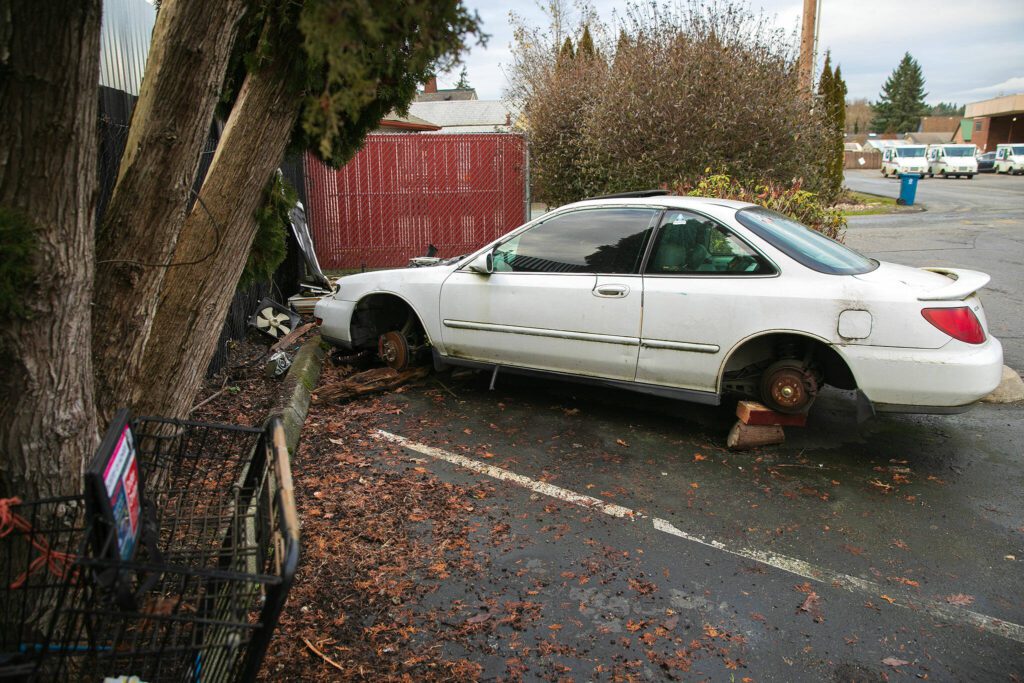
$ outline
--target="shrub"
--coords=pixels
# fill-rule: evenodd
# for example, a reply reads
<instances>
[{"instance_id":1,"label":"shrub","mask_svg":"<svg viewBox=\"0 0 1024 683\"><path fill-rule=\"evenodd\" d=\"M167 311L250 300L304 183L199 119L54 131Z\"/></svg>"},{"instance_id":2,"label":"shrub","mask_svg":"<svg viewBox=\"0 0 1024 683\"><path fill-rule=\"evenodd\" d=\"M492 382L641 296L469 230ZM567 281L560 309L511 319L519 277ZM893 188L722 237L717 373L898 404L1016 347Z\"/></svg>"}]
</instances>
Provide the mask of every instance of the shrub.
<instances>
[{"instance_id":1,"label":"shrub","mask_svg":"<svg viewBox=\"0 0 1024 683\"><path fill-rule=\"evenodd\" d=\"M629 2L615 31L587 17L596 48L584 58L580 49L573 58L559 57L564 16L547 30L518 26L509 96L522 110L530 137L535 196L554 205L593 195L653 187L697 174L710 165L751 186L759 182L790 183L797 177L811 191L824 189L829 130L820 107L799 90L793 45L763 17L732 0L704 3L693 0L678 6Z\"/></svg>"},{"instance_id":2,"label":"shrub","mask_svg":"<svg viewBox=\"0 0 1024 683\"><path fill-rule=\"evenodd\" d=\"M800 180L787 185L770 182L746 185L728 175L707 173L691 181L676 182L672 189L675 194L738 200L756 204L783 214L833 239L842 242L847 222L841 211L826 204L820 195L804 189Z\"/></svg>"}]
</instances>

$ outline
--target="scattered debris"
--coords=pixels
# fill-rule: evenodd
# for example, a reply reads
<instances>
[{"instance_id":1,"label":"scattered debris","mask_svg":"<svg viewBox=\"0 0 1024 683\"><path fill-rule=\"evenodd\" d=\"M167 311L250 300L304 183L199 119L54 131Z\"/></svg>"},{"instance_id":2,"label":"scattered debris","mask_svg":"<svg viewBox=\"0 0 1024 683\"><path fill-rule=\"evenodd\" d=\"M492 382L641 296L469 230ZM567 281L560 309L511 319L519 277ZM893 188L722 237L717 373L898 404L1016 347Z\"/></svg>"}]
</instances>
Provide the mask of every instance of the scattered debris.
<instances>
[{"instance_id":1,"label":"scattered debris","mask_svg":"<svg viewBox=\"0 0 1024 683\"><path fill-rule=\"evenodd\" d=\"M395 389L408 382L424 378L430 373L430 368L425 366L410 368L400 372L388 367L372 369L355 374L340 382L333 383L319 388L316 393L316 401L320 403L328 401L340 401L379 392Z\"/></svg>"},{"instance_id":2,"label":"scattered debris","mask_svg":"<svg viewBox=\"0 0 1024 683\"><path fill-rule=\"evenodd\" d=\"M283 338L293 331L300 321L300 317L290 309L268 298L264 298L257 307L256 311L249 319L249 324L258 330L276 339Z\"/></svg>"},{"instance_id":3,"label":"scattered debris","mask_svg":"<svg viewBox=\"0 0 1024 683\"><path fill-rule=\"evenodd\" d=\"M292 359L283 351L275 351L268 359L265 365L265 376L268 378L275 378L283 376L292 365Z\"/></svg>"}]
</instances>

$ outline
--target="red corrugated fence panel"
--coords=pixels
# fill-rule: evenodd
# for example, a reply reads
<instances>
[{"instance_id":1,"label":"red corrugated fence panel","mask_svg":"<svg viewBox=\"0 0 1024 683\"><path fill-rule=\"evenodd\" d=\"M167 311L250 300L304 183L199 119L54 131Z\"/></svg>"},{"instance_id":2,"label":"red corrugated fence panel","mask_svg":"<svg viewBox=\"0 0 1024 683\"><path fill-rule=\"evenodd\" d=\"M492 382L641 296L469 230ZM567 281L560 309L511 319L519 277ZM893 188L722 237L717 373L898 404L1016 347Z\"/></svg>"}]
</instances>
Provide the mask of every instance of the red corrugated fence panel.
<instances>
[{"instance_id":1,"label":"red corrugated fence panel","mask_svg":"<svg viewBox=\"0 0 1024 683\"><path fill-rule=\"evenodd\" d=\"M411 257L425 255L431 243L445 257L470 252L525 222L526 143L520 134L375 134L368 136L366 144L344 168L334 171L307 153L305 160L309 222L321 267L331 270L404 266Z\"/></svg>"}]
</instances>

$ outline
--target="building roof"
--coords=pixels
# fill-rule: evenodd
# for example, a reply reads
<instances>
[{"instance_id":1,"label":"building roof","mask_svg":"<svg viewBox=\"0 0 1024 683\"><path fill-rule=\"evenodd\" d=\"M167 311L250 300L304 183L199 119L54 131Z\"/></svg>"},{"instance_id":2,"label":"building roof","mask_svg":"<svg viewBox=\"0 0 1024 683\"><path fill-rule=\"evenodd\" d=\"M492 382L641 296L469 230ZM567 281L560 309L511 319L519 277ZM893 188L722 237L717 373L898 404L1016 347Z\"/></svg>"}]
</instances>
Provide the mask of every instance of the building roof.
<instances>
[{"instance_id":1,"label":"building roof","mask_svg":"<svg viewBox=\"0 0 1024 683\"><path fill-rule=\"evenodd\" d=\"M477 94L474 88L462 89L456 87L451 89L440 89L433 92L424 92L418 93L414 101L419 102L461 101L479 100Z\"/></svg>"},{"instance_id":2,"label":"building roof","mask_svg":"<svg viewBox=\"0 0 1024 683\"><path fill-rule=\"evenodd\" d=\"M870 147L876 149L882 150L888 147L900 147L912 144L907 140L884 138L871 138L865 143L864 147L866 148Z\"/></svg>"},{"instance_id":3,"label":"building roof","mask_svg":"<svg viewBox=\"0 0 1024 683\"><path fill-rule=\"evenodd\" d=\"M994 98L982 101L970 103L965 106L965 117L969 118L987 116L997 116L1024 112L1024 93L1017 94Z\"/></svg>"},{"instance_id":4,"label":"building roof","mask_svg":"<svg viewBox=\"0 0 1024 683\"><path fill-rule=\"evenodd\" d=\"M382 118L379 124L379 128L389 128L419 131L436 131L441 129L441 126L411 114L403 116L398 115L396 111L392 110L386 116Z\"/></svg>"},{"instance_id":5,"label":"building roof","mask_svg":"<svg viewBox=\"0 0 1024 683\"><path fill-rule=\"evenodd\" d=\"M923 116L920 121L918 132L930 133L937 132L949 133L950 137L955 130L960 120L960 116Z\"/></svg>"},{"instance_id":6,"label":"building roof","mask_svg":"<svg viewBox=\"0 0 1024 683\"><path fill-rule=\"evenodd\" d=\"M465 100L459 101L415 102L410 106L410 114L429 120L442 128L444 132L489 132L509 130L514 114L503 102L496 100Z\"/></svg>"},{"instance_id":7,"label":"building roof","mask_svg":"<svg viewBox=\"0 0 1024 683\"><path fill-rule=\"evenodd\" d=\"M955 131L951 130L947 132L921 132L909 133L905 136L905 140L914 144L938 144L950 142Z\"/></svg>"}]
</instances>

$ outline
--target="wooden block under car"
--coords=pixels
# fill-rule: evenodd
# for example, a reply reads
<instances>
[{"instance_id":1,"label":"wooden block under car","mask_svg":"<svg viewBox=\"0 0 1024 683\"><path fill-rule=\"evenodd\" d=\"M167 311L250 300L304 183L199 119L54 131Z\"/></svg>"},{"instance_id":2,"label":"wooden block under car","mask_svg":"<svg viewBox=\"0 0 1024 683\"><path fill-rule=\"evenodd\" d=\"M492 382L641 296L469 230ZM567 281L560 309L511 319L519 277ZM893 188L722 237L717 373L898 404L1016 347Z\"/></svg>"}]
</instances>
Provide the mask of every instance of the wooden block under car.
<instances>
[{"instance_id":1,"label":"wooden block under car","mask_svg":"<svg viewBox=\"0 0 1024 683\"><path fill-rule=\"evenodd\" d=\"M790 426L799 427L806 426L807 413L797 414L785 414L774 411L756 401L739 401L736 414L743 424L760 426L765 425Z\"/></svg>"},{"instance_id":2,"label":"wooden block under car","mask_svg":"<svg viewBox=\"0 0 1024 683\"><path fill-rule=\"evenodd\" d=\"M777 425L750 425L738 420L731 430L727 438L727 447L731 450L744 450L763 446L780 444L784 442L784 432L782 427Z\"/></svg>"}]
</instances>

